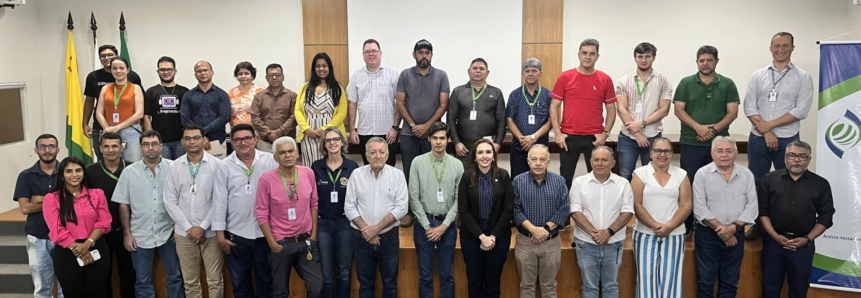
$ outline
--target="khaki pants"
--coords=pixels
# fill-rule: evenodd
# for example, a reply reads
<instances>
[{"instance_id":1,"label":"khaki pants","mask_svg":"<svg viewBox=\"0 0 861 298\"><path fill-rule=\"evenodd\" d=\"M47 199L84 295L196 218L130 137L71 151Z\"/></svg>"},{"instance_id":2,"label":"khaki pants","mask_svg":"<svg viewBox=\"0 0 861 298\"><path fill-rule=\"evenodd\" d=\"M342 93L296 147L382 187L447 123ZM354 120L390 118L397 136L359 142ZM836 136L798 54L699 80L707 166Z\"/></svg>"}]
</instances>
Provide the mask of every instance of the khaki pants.
<instances>
[{"instance_id":1,"label":"khaki pants","mask_svg":"<svg viewBox=\"0 0 861 298\"><path fill-rule=\"evenodd\" d=\"M257 149L264 152L271 153L273 148L272 143L266 141L260 140L257 142L256 149Z\"/></svg>"},{"instance_id":2,"label":"khaki pants","mask_svg":"<svg viewBox=\"0 0 861 298\"><path fill-rule=\"evenodd\" d=\"M540 285L543 298L557 298L556 288L557 286L556 280L556 276L561 264L561 236L548 240L537 245L531 243L530 238L519 233L516 234L515 257L521 281L520 288L520 298L535 298L535 282L537 278Z\"/></svg>"},{"instance_id":3,"label":"khaki pants","mask_svg":"<svg viewBox=\"0 0 861 298\"><path fill-rule=\"evenodd\" d=\"M200 262L202 257L206 272L205 273L209 296L211 298L224 298L224 285L222 273L224 254L220 249L214 236L206 238L203 244L197 245L185 237L175 233L177 255L178 255L187 298L203 298L200 280Z\"/></svg>"}]
</instances>

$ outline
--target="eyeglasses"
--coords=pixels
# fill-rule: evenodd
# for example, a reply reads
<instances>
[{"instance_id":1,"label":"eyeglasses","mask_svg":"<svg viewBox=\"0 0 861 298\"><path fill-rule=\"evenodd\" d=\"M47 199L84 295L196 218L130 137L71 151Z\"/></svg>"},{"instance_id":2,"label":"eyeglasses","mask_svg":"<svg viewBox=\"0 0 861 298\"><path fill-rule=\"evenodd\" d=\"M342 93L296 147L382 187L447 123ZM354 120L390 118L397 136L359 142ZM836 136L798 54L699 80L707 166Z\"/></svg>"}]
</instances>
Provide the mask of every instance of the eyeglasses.
<instances>
[{"instance_id":1,"label":"eyeglasses","mask_svg":"<svg viewBox=\"0 0 861 298\"><path fill-rule=\"evenodd\" d=\"M53 150L59 147L56 145L38 145L36 148L41 151L52 150Z\"/></svg>"},{"instance_id":2,"label":"eyeglasses","mask_svg":"<svg viewBox=\"0 0 861 298\"><path fill-rule=\"evenodd\" d=\"M176 69L171 68L168 68L164 69L158 69L158 72L163 73L169 73L175 71Z\"/></svg>"},{"instance_id":3,"label":"eyeglasses","mask_svg":"<svg viewBox=\"0 0 861 298\"><path fill-rule=\"evenodd\" d=\"M330 138L324 139L325 143L334 143L339 142L341 141L341 137L333 137L335 138Z\"/></svg>"},{"instance_id":4,"label":"eyeglasses","mask_svg":"<svg viewBox=\"0 0 861 298\"><path fill-rule=\"evenodd\" d=\"M148 143L150 142L142 143L139 145L143 148L147 148L152 147L154 148L157 147L161 145L161 143L156 141L157 142Z\"/></svg>"},{"instance_id":5,"label":"eyeglasses","mask_svg":"<svg viewBox=\"0 0 861 298\"><path fill-rule=\"evenodd\" d=\"M673 150L671 149L652 149L652 152L656 155L671 155L673 152Z\"/></svg>"},{"instance_id":6,"label":"eyeglasses","mask_svg":"<svg viewBox=\"0 0 861 298\"><path fill-rule=\"evenodd\" d=\"M195 135L197 136L186 136L182 138L182 140L187 141L197 141L203 138L203 136L199 135Z\"/></svg>"},{"instance_id":7,"label":"eyeglasses","mask_svg":"<svg viewBox=\"0 0 861 298\"><path fill-rule=\"evenodd\" d=\"M100 60L101 59L105 59L117 57L116 56L115 54L102 54L104 55L99 55Z\"/></svg>"},{"instance_id":8,"label":"eyeglasses","mask_svg":"<svg viewBox=\"0 0 861 298\"><path fill-rule=\"evenodd\" d=\"M801 154L789 153L784 156L788 159L792 160L799 159L803 161L804 160L808 160L810 157L810 155L805 154Z\"/></svg>"},{"instance_id":9,"label":"eyeglasses","mask_svg":"<svg viewBox=\"0 0 861 298\"><path fill-rule=\"evenodd\" d=\"M363 51L363 54L366 55L376 55L382 52L378 51L379 50L369 50L367 51Z\"/></svg>"},{"instance_id":10,"label":"eyeglasses","mask_svg":"<svg viewBox=\"0 0 861 298\"><path fill-rule=\"evenodd\" d=\"M237 144L245 143L249 143L255 138L252 136L247 136L249 137L237 138L233 138L232 141L233 142Z\"/></svg>"},{"instance_id":11,"label":"eyeglasses","mask_svg":"<svg viewBox=\"0 0 861 298\"><path fill-rule=\"evenodd\" d=\"M282 76L284 74L280 73L269 73L265 76L272 78L278 78Z\"/></svg>"}]
</instances>

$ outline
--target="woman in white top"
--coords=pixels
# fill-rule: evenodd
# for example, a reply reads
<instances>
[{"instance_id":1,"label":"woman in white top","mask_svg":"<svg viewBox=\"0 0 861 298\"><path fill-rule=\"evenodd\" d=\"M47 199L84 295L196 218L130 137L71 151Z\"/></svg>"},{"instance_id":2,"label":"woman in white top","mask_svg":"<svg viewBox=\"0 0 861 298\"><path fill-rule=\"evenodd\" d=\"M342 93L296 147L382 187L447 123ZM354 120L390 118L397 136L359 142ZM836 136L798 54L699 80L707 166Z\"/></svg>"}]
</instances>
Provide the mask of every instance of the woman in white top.
<instances>
[{"instance_id":1,"label":"woman in white top","mask_svg":"<svg viewBox=\"0 0 861 298\"><path fill-rule=\"evenodd\" d=\"M637 267L637 297L661 298L668 297L683 297L682 272L685 250L685 220L692 209L692 196L690 184L685 171L678 167L671 165L673 151L670 140L659 136L653 142L651 148L651 161L648 165L638 168L634 172L631 183L634 195L634 207L637 220L634 226L633 237L634 250Z\"/></svg>"}]
</instances>

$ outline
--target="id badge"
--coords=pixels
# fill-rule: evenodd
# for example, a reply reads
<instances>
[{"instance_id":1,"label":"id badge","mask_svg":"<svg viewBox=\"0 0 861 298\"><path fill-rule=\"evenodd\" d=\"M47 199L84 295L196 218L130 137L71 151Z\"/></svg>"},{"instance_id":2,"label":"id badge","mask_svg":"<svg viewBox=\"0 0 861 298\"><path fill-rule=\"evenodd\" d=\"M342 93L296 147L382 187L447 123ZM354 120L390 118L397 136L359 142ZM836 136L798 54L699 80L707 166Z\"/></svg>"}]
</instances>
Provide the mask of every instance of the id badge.
<instances>
[{"instance_id":1,"label":"id badge","mask_svg":"<svg viewBox=\"0 0 861 298\"><path fill-rule=\"evenodd\" d=\"M252 195L252 188L250 184L246 184L245 187L245 195Z\"/></svg>"},{"instance_id":2,"label":"id badge","mask_svg":"<svg viewBox=\"0 0 861 298\"><path fill-rule=\"evenodd\" d=\"M638 113L642 113L643 111L643 104L641 103L637 103L635 107L635 112Z\"/></svg>"},{"instance_id":3,"label":"id badge","mask_svg":"<svg viewBox=\"0 0 861 298\"><path fill-rule=\"evenodd\" d=\"M443 203L445 202L444 198L443 191L441 191L441 190L437 192L437 202L439 203Z\"/></svg>"},{"instance_id":4,"label":"id badge","mask_svg":"<svg viewBox=\"0 0 861 298\"><path fill-rule=\"evenodd\" d=\"M482 138L485 139L486 139L492 142L494 141L493 138L493 136L486 136Z\"/></svg>"},{"instance_id":5,"label":"id badge","mask_svg":"<svg viewBox=\"0 0 861 298\"><path fill-rule=\"evenodd\" d=\"M773 90L769 92L768 102L776 102L777 100L777 91L775 90Z\"/></svg>"},{"instance_id":6,"label":"id badge","mask_svg":"<svg viewBox=\"0 0 861 298\"><path fill-rule=\"evenodd\" d=\"M296 220L296 209L294 208L289 208L288 211L288 220Z\"/></svg>"},{"instance_id":7,"label":"id badge","mask_svg":"<svg viewBox=\"0 0 861 298\"><path fill-rule=\"evenodd\" d=\"M476 110L472 110L470 111L469 120L476 120L477 118L477 112Z\"/></svg>"},{"instance_id":8,"label":"id badge","mask_svg":"<svg viewBox=\"0 0 861 298\"><path fill-rule=\"evenodd\" d=\"M333 203L338 203L338 192L336 191L332 191L330 194L330 202Z\"/></svg>"},{"instance_id":9,"label":"id badge","mask_svg":"<svg viewBox=\"0 0 861 298\"><path fill-rule=\"evenodd\" d=\"M117 112L113 113L113 119L112 119L114 123L119 123L120 121L120 117L119 113L115 113Z\"/></svg>"},{"instance_id":10,"label":"id badge","mask_svg":"<svg viewBox=\"0 0 861 298\"><path fill-rule=\"evenodd\" d=\"M192 183L190 187L190 193L193 195L197 194L196 193L196 184L194 183Z\"/></svg>"},{"instance_id":11,"label":"id badge","mask_svg":"<svg viewBox=\"0 0 861 298\"><path fill-rule=\"evenodd\" d=\"M533 125L535 124L535 116L530 114L529 116L528 114L528 124Z\"/></svg>"},{"instance_id":12,"label":"id badge","mask_svg":"<svg viewBox=\"0 0 861 298\"><path fill-rule=\"evenodd\" d=\"M176 108L177 101L177 97L175 96L163 96L162 95L161 100L162 107L167 108Z\"/></svg>"}]
</instances>

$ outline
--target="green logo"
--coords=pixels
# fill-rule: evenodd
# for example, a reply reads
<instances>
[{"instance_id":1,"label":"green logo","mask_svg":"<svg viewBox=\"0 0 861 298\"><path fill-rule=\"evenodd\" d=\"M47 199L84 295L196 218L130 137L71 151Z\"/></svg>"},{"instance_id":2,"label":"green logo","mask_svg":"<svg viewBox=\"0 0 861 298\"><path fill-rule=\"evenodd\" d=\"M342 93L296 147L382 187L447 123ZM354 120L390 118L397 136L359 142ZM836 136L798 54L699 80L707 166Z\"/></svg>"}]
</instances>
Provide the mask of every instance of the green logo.
<instances>
[{"instance_id":1,"label":"green logo","mask_svg":"<svg viewBox=\"0 0 861 298\"><path fill-rule=\"evenodd\" d=\"M838 119L831 124L826 131L825 138L826 143L830 150L837 156L842 159L843 154L861 141L861 122L856 115L849 110L847 110L842 118Z\"/></svg>"}]
</instances>

